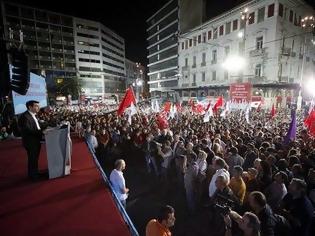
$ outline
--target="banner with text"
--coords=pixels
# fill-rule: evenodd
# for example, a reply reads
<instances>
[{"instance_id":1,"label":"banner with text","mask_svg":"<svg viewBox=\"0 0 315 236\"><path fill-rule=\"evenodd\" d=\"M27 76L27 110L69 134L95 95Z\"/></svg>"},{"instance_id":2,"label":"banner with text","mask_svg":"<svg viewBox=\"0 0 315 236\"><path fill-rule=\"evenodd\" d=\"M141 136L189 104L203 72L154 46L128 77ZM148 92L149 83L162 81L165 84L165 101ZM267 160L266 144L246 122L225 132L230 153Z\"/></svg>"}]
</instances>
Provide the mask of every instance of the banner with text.
<instances>
[{"instance_id":1,"label":"banner with text","mask_svg":"<svg viewBox=\"0 0 315 236\"><path fill-rule=\"evenodd\" d=\"M39 102L41 108L47 106L47 94L46 83L45 78L37 75L33 73L30 73L30 85L26 95L21 95L13 91L12 90L12 95L15 113L15 114L19 114L24 112L25 110L26 112L26 107L25 105L27 101L31 100L35 100Z\"/></svg>"},{"instance_id":2,"label":"banner with text","mask_svg":"<svg viewBox=\"0 0 315 236\"><path fill-rule=\"evenodd\" d=\"M230 85L230 98L231 102L236 103L247 103L251 102L252 89L252 85L249 83L236 83Z\"/></svg>"}]
</instances>

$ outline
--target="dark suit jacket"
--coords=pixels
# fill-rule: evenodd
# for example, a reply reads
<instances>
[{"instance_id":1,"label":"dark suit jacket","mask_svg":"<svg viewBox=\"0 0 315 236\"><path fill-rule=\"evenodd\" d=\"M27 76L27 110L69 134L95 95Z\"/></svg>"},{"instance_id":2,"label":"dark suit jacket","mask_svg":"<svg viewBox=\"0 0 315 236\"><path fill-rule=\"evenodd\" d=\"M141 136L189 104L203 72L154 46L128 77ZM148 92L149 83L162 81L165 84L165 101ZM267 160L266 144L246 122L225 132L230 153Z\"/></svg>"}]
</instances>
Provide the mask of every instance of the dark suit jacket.
<instances>
[{"instance_id":1,"label":"dark suit jacket","mask_svg":"<svg viewBox=\"0 0 315 236\"><path fill-rule=\"evenodd\" d=\"M40 145L40 143L42 135L42 131L37 129L36 122L28 111L25 112L20 115L19 120L19 122L18 122L20 130L21 130L21 134L24 147L29 148L31 148L35 146Z\"/></svg>"}]
</instances>

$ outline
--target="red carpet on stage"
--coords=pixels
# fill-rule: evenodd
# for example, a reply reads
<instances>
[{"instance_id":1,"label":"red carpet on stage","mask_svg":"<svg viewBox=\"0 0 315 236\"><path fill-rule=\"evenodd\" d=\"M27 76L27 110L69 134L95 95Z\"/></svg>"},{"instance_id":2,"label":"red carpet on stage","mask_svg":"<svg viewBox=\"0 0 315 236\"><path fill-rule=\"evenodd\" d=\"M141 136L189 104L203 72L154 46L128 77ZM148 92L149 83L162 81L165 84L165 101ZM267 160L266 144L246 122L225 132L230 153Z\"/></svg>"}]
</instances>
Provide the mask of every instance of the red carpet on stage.
<instances>
[{"instance_id":1,"label":"red carpet on stage","mask_svg":"<svg viewBox=\"0 0 315 236\"><path fill-rule=\"evenodd\" d=\"M87 235L118 236L131 235L117 208L108 189L104 184L85 143L81 141L73 141L72 168L71 176L50 180L41 180L37 182L32 182L27 179L27 157L20 140L12 140L0 142L0 235L6 236L31 235L49 235L53 236L68 235ZM40 170L47 169L47 165L45 145L43 143L40 158Z\"/></svg>"}]
</instances>

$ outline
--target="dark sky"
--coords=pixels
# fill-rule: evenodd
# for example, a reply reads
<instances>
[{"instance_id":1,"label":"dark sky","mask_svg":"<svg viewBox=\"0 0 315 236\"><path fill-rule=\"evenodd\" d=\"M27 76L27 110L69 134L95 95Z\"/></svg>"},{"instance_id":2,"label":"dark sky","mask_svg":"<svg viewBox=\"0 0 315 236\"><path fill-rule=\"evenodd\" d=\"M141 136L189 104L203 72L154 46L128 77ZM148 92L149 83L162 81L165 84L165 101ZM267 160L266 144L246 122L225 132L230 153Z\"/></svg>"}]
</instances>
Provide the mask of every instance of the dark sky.
<instances>
[{"instance_id":1,"label":"dark sky","mask_svg":"<svg viewBox=\"0 0 315 236\"><path fill-rule=\"evenodd\" d=\"M75 2L63 0L10 0L13 2L22 3L20 4L41 8L88 19L99 21L109 28L117 33L125 39L126 47L126 57L136 62L140 62L145 65L147 64L146 55L146 19L149 17L169 0L91 0L75 1ZM207 11L208 18L215 16L245 1L243 0L207 0ZM315 0L308 0L306 1L315 6Z\"/></svg>"}]
</instances>

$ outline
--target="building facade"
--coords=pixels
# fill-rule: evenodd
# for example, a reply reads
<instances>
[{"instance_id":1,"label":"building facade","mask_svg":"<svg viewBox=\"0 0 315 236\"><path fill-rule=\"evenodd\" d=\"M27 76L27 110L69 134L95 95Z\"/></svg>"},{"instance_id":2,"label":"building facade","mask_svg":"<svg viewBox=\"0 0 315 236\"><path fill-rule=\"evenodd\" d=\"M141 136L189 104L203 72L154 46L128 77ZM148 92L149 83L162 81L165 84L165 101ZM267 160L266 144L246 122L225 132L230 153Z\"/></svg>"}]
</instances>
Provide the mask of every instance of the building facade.
<instances>
[{"instance_id":1,"label":"building facade","mask_svg":"<svg viewBox=\"0 0 315 236\"><path fill-rule=\"evenodd\" d=\"M149 82L148 82L150 95L154 97L157 96L167 97L174 95L174 88L178 87L179 74L178 67L178 34L181 32L185 32L191 28L201 24L205 15L205 6L206 0L170 0L149 18L147 20L148 29L147 29L148 71Z\"/></svg>"},{"instance_id":2,"label":"building facade","mask_svg":"<svg viewBox=\"0 0 315 236\"><path fill-rule=\"evenodd\" d=\"M55 78L63 78L76 77L80 78L85 94L92 97L105 96L115 94L119 94L124 92L125 67L124 63L125 53L125 48L124 39L113 32L100 23L53 12L21 5L7 2L1 2L1 14L3 22L6 40L10 39L10 30L12 30L14 43L18 43L20 39L20 29L23 33L24 43L24 47L30 58L30 68L32 72L45 76L48 90L53 89L55 85Z\"/></svg>"},{"instance_id":3,"label":"building facade","mask_svg":"<svg viewBox=\"0 0 315 236\"><path fill-rule=\"evenodd\" d=\"M288 97L297 97L300 87L310 76L314 76L315 56L314 46L312 42L312 33L302 27L302 19L308 15L314 15L314 10L303 1L283 0L254 0L245 3L208 21L186 33L180 35L178 51L179 56L178 63L180 77L177 90L178 95L185 98L190 97L216 96L221 95L229 96L229 86L233 83L243 83L250 82L253 86L253 94L262 96L268 100L277 96ZM238 71L232 71L233 64L228 68L223 66L227 59L232 57L245 59L245 65ZM238 64L240 60L233 63Z\"/></svg>"},{"instance_id":4,"label":"building facade","mask_svg":"<svg viewBox=\"0 0 315 236\"><path fill-rule=\"evenodd\" d=\"M76 60L78 71L85 93L91 96L107 96L124 93L125 88L125 46L124 39L119 36L98 22L79 18L74 18L75 32Z\"/></svg>"},{"instance_id":5,"label":"building facade","mask_svg":"<svg viewBox=\"0 0 315 236\"><path fill-rule=\"evenodd\" d=\"M149 85L151 96L161 95L172 91L172 88L178 86L178 79L176 75L178 74L178 54L177 56L178 41L176 36L179 31L179 8L177 0L171 0L166 4L147 20L147 34L148 66Z\"/></svg>"}]
</instances>

